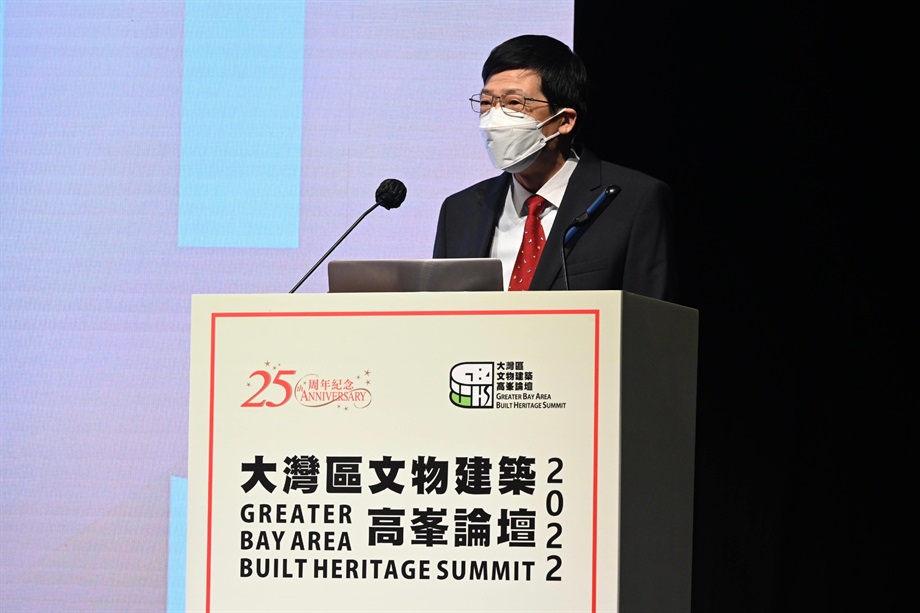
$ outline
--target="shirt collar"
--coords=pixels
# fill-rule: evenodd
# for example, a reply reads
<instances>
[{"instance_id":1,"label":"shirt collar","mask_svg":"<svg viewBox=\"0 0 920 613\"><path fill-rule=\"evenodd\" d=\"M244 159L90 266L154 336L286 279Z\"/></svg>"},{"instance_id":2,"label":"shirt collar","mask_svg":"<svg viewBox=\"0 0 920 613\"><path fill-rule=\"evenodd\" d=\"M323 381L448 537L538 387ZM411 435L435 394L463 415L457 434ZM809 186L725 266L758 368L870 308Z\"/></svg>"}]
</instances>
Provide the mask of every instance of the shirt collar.
<instances>
[{"instance_id":1,"label":"shirt collar","mask_svg":"<svg viewBox=\"0 0 920 613\"><path fill-rule=\"evenodd\" d=\"M554 175L536 192L541 196L549 203L546 210L557 209L563 197L570 178L579 160L578 155L571 149L562 168ZM512 186L511 193L513 205L518 216L522 216L525 201L534 194L525 189L518 181L516 177L512 174Z\"/></svg>"}]
</instances>

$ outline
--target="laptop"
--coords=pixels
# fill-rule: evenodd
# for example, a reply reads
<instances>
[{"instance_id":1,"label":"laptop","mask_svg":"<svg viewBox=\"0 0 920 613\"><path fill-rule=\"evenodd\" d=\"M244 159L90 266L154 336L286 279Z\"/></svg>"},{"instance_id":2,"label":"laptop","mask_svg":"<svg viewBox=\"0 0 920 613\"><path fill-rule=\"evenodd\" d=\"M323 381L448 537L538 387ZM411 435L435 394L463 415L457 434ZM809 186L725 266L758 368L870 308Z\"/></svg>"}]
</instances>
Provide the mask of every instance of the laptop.
<instances>
[{"instance_id":1,"label":"laptop","mask_svg":"<svg viewBox=\"0 0 920 613\"><path fill-rule=\"evenodd\" d=\"M329 262L327 272L330 293L363 292L504 291L501 260L493 258L470 258L466 259L403 259L381 260L342 260Z\"/></svg>"}]
</instances>

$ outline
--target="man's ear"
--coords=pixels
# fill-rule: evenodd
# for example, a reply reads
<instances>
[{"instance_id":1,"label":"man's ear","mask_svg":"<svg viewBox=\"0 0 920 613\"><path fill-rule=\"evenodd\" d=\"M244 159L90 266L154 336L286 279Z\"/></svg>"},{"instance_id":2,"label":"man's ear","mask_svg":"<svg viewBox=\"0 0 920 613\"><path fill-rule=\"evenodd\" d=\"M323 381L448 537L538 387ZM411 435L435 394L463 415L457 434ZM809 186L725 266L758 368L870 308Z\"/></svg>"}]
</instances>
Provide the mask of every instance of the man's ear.
<instances>
[{"instance_id":1,"label":"man's ear","mask_svg":"<svg viewBox=\"0 0 920 613\"><path fill-rule=\"evenodd\" d=\"M560 121L558 128L560 135L570 135L574 129L577 119L577 112L570 108L564 108L560 116L559 117Z\"/></svg>"}]
</instances>

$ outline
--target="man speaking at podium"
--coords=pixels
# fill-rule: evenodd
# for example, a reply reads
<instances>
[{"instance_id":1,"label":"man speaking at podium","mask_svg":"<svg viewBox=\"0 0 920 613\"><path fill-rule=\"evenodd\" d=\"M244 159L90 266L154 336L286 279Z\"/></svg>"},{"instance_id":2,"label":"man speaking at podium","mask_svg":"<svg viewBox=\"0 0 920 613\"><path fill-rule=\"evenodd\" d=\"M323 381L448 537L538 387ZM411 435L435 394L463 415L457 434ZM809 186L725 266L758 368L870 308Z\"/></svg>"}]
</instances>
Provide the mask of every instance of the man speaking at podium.
<instances>
[{"instance_id":1,"label":"man speaking at podium","mask_svg":"<svg viewBox=\"0 0 920 613\"><path fill-rule=\"evenodd\" d=\"M549 36L525 35L508 40L493 49L482 68L483 89L469 100L477 115L487 152L494 166L503 173L447 197L441 208L434 248L434 258L499 258L502 262L507 290L623 290L663 300L673 300L670 191L666 184L641 173L600 160L588 150L572 143L585 118L589 81L582 61L563 43ZM563 257L563 235L567 237Z\"/></svg>"}]
</instances>

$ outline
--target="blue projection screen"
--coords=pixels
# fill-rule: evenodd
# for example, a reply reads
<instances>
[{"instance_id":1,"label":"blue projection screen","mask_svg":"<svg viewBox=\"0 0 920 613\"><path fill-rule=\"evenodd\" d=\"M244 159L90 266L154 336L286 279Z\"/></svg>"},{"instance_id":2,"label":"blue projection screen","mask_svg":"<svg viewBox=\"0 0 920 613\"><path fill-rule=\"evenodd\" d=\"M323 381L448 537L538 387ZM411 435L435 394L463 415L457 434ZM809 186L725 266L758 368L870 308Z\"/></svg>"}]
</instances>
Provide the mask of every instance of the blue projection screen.
<instances>
[{"instance_id":1,"label":"blue projection screen","mask_svg":"<svg viewBox=\"0 0 920 613\"><path fill-rule=\"evenodd\" d=\"M445 196L493 174L466 98L479 91L481 64L494 45L520 33L545 33L572 44L574 1L536 1L521 5L474 1L136 0L0 0L0 309L0 554L0 611L183 611L190 298L195 293L285 293L372 202L380 181L393 176L408 185L408 197L401 209L375 211L337 248L336 259L429 258L439 206ZM299 291L326 292L325 265Z\"/></svg>"}]
</instances>

